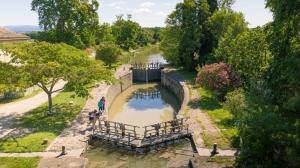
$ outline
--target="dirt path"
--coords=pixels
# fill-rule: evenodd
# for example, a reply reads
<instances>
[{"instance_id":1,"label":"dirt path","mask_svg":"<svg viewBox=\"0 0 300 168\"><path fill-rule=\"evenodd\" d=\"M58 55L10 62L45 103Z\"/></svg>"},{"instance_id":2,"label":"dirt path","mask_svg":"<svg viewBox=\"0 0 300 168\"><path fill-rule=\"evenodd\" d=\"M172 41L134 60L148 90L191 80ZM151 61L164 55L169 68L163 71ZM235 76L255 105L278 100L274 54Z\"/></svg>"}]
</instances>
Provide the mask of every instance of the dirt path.
<instances>
[{"instance_id":1,"label":"dirt path","mask_svg":"<svg viewBox=\"0 0 300 168\"><path fill-rule=\"evenodd\" d=\"M190 101L188 106L189 110L186 114L189 119L189 121L191 124L191 129L193 130L194 134L195 135L193 135L197 145L197 147L205 147L204 140L209 141L209 144L213 144L219 142L225 141L223 136L219 128L218 128L214 125L209 117L206 113L202 112L199 106L200 100L201 98L198 92L197 88L190 84L189 87L190 93L191 91L190 97ZM207 147L211 147L209 146L205 146Z\"/></svg>"},{"instance_id":2,"label":"dirt path","mask_svg":"<svg viewBox=\"0 0 300 168\"><path fill-rule=\"evenodd\" d=\"M0 106L0 138L4 137L13 131L17 130L16 129L14 125L15 121L15 119L34 109L47 102L48 100L46 93L42 92L30 98L21 101L9 103L4 105ZM55 86L54 88L55 90L60 89L67 83L63 81L59 81ZM60 92L53 93L53 97L57 95Z\"/></svg>"}]
</instances>

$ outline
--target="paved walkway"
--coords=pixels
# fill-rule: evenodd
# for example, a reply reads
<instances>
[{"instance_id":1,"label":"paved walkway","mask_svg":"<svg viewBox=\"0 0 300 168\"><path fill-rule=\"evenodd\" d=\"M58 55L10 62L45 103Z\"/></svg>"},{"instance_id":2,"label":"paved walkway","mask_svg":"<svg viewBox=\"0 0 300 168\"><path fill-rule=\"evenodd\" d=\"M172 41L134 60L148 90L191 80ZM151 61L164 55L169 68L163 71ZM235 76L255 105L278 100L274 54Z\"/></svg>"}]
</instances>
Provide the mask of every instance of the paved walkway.
<instances>
[{"instance_id":1,"label":"paved walkway","mask_svg":"<svg viewBox=\"0 0 300 168\"><path fill-rule=\"evenodd\" d=\"M10 103L3 105L0 106L0 138L4 137L8 134L16 129L14 125L15 121L15 119L34 109L47 102L48 100L47 94L43 92L40 93L30 98L21 101L15 102ZM60 89L67 83L63 81L59 81L55 86L54 88L55 90ZM60 92L53 93L53 97L57 95Z\"/></svg>"}]
</instances>

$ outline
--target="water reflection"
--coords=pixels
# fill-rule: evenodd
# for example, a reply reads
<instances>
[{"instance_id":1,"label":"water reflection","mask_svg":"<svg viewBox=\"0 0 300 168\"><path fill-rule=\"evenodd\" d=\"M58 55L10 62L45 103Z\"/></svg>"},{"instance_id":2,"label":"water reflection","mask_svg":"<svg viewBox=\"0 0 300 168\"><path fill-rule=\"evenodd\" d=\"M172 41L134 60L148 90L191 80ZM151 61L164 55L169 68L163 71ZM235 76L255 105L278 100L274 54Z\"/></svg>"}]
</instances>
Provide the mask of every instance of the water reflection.
<instances>
[{"instance_id":1,"label":"water reflection","mask_svg":"<svg viewBox=\"0 0 300 168\"><path fill-rule=\"evenodd\" d=\"M160 85L156 83L150 84L136 84L131 87L118 96L112 104L109 113L109 120L120 122L133 125L142 126L148 125L171 120L175 118L175 113L178 111L180 103L172 93Z\"/></svg>"}]
</instances>

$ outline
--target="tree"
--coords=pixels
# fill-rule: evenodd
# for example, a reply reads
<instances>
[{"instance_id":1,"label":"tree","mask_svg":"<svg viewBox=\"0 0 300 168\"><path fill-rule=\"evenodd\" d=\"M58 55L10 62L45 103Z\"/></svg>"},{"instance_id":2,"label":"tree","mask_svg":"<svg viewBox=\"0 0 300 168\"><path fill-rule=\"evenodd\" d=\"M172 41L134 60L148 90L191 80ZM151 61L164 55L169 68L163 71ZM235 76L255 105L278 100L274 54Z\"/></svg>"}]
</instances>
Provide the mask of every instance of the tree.
<instances>
[{"instance_id":1,"label":"tree","mask_svg":"<svg viewBox=\"0 0 300 168\"><path fill-rule=\"evenodd\" d=\"M18 64L16 73L21 73L22 81L25 81L29 85L38 85L48 96L48 109L49 113L52 113L52 94L60 90L54 90L54 86L61 80L67 81L69 83L65 86L75 90L76 94L80 96L88 96L88 90L86 85L94 80L111 80L111 74L101 64L94 61L89 58L84 51L79 50L71 46L62 43L60 44L52 44L45 42L32 42L28 43L8 44L0 48L4 51L11 54L12 60L9 64L11 65ZM17 76L21 75L16 74Z\"/></svg>"},{"instance_id":2,"label":"tree","mask_svg":"<svg viewBox=\"0 0 300 168\"><path fill-rule=\"evenodd\" d=\"M265 32L260 28L250 31L246 31L238 35L236 39L235 39L230 43L230 47L228 47L225 53L228 54L226 60L242 78L245 85L249 85L257 82L261 82L269 66L270 62L272 58L268 48L269 47L267 42Z\"/></svg>"},{"instance_id":3,"label":"tree","mask_svg":"<svg viewBox=\"0 0 300 168\"><path fill-rule=\"evenodd\" d=\"M71 45L75 46L79 48L85 48L91 46L95 44L95 35L97 31L97 27L99 23L99 18L97 12L99 5L97 0L72 0L74 1L66 0L33 0L31 4L32 6L32 10L37 12L39 16L39 24L46 32L49 31L52 33L50 38L50 42L64 42Z\"/></svg>"},{"instance_id":4,"label":"tree","mask_svg":"<svg viewBox=\"0 0 300 168\"><path fill-rule=\"evenodd\" d=\"M214 49L213 53L215 61L218 62L222 61L226 62L228 57L228 53L227 52L230 48L231 44L230 43L241 33L248 30L247 25L247 24L242 13L238 13L233 11L229 9L222 9L220 10L215 12L209 19L209 23L210 29L213 35L215 40L214 45Z\"/></svg>"},{"instance_id":5,"label":"tree","mask_svg":"<svg viewBox=\"0 0 300 168\"><path fill-rule=\"evenodd\" d=\"M171 64L178 66L182 66L178 49L179 47L179 43L182 37L182 34L181 29L176 26L167 26L161 33L161 41L159 45L160 49L164 54L164 58Z\"/></svg>"},{"instance_id":6,"label":"tree","mask_svg":"<svg viewBox=\"0 0 300 168\"><path fill-rule=\"evenodd\" d=\"M96 42L98 45L102 43L109 42L115 42L115 39L112 33L112 29L110 25L107 23L105 23L99 26L99 31L97 33Z\"/></svg>"},{"instance_id":7,"label":"tree","mask_svg":"<svg viewBox=\"0 0 300 168\"><path fill-rule=\"evenodd\" d=\"M112 64L117 62L118 59L121 54L121 51L119 47L113 43L109 42L111 43L104 43L99 46L96 52L96 59L101 60L107 65L108 65L110 69Z\"/></svg>"},{"instance_id":8,"label":"tree","mask_svg":"<svg viewBox=\"0 0 300 168\"><path fill-rule=\"evenodd\" d=\"M274 17L274 21L272 25L272 32L270 36L270 49L274 58L268 71L267 80L268 86L272 91L274 95L274 101L286 110L300 114L300 95L299 97L300 89L300 56L300 31L299 27L300 17L300 1L288 0L284 1L276 0L267 0L267 5L273 13Z\"/></svg>"},{"instance_id":9,"label":"tree","mask_svg":"<svg viewBox=\"0 0 300 168\"><path fill-rule=\"evenodd\" d=\"M207 57L211 54L214 40L211 32L208 26L208 18L218 9L217 0L186 0L182 3L178 3L175 10L168 16L167 21L167 27L170 27L165 33L162 39L162 43L161 47L166 55L170 58L173 58L177 61L170 61L174 62L188 70L195 70L197 64L203 65L207 59ZM168 41L168 39L174 39L172 36L176 34L170 34L168 31L176 31L181 34L175 36L180 37L178 45L168 45L164 40ZM174 53L178 55L172 55L171 57L172 53L167 53L168 51L172 51L179 50ZM171 47L175 47L172 49L164 50L164 46Z\"/></svg>"},{"instance_id":10,"label":"tree","mask_svg":"<svg viewBox=\"0 0 300 168\"><path fill-rule=\"evenodd\" d=\"M141 29L140 25L136 22L129 20L127 20L123 19L122 15L117 17L117 21L112 25L112 32L118 46L119 45L122 49L129 50L130 48L134 49L138 46L137 41L138 34L140 33Z\"/></svg>"}]
</instances>

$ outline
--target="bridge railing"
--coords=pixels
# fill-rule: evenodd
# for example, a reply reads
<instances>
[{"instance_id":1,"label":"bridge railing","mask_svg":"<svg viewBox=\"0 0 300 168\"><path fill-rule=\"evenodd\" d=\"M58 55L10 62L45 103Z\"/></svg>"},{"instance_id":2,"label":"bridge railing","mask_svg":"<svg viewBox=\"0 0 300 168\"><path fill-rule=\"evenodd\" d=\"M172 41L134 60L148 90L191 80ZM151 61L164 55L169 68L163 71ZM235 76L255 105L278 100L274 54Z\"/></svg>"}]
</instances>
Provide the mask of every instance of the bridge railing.
<instances>
[{"instance_id":1,"label":"bridge railing","mask_svg":"<svg viewBox=\"0 0 300 168\"><path fill-rule=\"evenodd\" d=\"M140 128L137 126L126 124L110 121L99 119L98 122L98 126L95 130L94 128L94 133L98 133L112 137L112 136L120 138L128 138L132 140L136 140L140 139L141 135L138 134L137 131Z\"/></svg>"},{"instance_id":2,"label":"bridge railing","mask_svg":"<svg viewBox=\"0 0 300 168\"><path fill-rule=\"evenodd\" d=\"M164 136L172 134L184 132L188 133L189 132L188 128L188 124L186 124L186 119L182 118L178 119L177 119L165 122L155 124L143 127L144 129L144 138L151 138L157 136Z\"/></svg>"},{"instance_id":3,"label":"bridge railing","mask_svg":"<svg viewBox=\"0 0 300 168\"><path fill-rule=\"evenodd\" d=\"M158 63L154 63L142 64L141 64L136 63L131 65L132 67L132 69L161 69L162 65L163 64Z\"/></svg>"}]
</instances>

